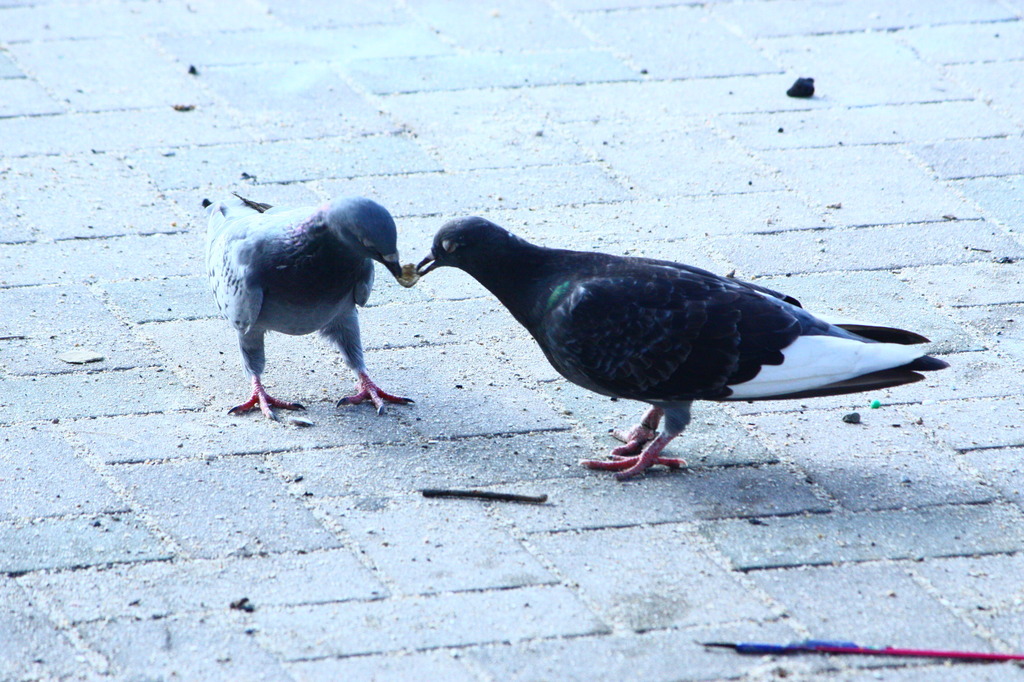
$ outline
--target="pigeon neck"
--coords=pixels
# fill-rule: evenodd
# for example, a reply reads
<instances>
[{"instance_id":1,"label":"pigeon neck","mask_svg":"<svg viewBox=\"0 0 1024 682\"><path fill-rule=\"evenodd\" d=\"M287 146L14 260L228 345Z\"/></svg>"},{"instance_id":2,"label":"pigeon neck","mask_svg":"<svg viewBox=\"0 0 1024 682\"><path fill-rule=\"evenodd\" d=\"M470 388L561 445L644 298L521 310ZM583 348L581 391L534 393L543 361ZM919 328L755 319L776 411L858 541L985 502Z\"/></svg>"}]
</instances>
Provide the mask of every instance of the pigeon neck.
<instances>
[{"instance_id":1,"label":"pigeon neck","mask_svg":"<svg viewBox=\"0 0 1024 682\"><path fill-rule=\"evenodd\" d=\"M529 328L528 322L536 303L536 291L544 287L546 281L552 277L551 262L553 251L524 242L520 242L509 246L500 252L492 252L486 261L477 262L464 269L500 300L519 322Z\"/></svg>"}]
</instances>

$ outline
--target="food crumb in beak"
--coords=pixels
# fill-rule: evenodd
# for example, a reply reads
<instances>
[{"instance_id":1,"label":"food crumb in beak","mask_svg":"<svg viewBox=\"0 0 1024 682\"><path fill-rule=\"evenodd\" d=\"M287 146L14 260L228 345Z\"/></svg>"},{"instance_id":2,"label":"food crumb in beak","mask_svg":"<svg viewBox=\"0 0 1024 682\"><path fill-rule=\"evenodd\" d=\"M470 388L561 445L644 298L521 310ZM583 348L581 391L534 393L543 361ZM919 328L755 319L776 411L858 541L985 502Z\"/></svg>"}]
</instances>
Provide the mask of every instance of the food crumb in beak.
<instances>
[{"instance_id":1,"label":"food crumb in beak","mask_svg":"<svg viewBox=\"0 0 1024 682\"><path fill-rule=\"evenodd\" d=\"M402 265L402 275L397 280L402 286L408 288L413 286L420 278L416 271L416 266L411 263Z\"/></svg>"}]
</instances>

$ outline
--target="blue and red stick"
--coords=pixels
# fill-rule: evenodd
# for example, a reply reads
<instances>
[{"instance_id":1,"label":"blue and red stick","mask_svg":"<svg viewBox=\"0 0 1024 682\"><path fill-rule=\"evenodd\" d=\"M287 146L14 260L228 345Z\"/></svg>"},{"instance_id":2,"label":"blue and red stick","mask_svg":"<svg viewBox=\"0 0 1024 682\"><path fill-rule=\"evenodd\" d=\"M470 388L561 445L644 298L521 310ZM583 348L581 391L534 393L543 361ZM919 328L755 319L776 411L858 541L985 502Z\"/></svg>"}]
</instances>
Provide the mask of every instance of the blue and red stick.
<instances>
[{"instance_id":1,"label":"blue and red stick","mask_svg":"<svg viewBox=\"0 0 1024 682\"><path fill-rule=\"evenodd\" d=\"M712 642L701 643L705 646L730 648L739 653L748 654L790 654L810 652L837 654L872 655L938 658L985 661L1003 661L1024 660L1024 654L1013 654L915 649L887 647L883 648L862 647L852 642L817 640L807 640L787 644Z\"/></svg>"}]
</instances>

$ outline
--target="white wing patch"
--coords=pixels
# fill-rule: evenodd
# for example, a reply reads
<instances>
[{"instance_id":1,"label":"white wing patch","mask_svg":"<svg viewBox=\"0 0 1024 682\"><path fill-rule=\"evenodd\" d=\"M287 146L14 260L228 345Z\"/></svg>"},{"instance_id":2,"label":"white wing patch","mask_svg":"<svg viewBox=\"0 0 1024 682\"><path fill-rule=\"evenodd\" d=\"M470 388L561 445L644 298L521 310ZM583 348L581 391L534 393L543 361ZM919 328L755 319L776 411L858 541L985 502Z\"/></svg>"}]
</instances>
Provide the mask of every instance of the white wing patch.
<instances>
[{"instance_id":1,"label":"white wing patch","mask_svg":"<svg viewBox=\"0 0 1024 682\"><path fill-rule=\"evenodd\" d=\"M818 388L873 372L902 366L924 355L922 351L905 345L882 343L871 343L831 336L801 336L781 352L785 361L780 365L765 365L753 379L739 384L729 386L733 392L728 399L748 399L778 396Z\"/></svg>"}]
</instances>

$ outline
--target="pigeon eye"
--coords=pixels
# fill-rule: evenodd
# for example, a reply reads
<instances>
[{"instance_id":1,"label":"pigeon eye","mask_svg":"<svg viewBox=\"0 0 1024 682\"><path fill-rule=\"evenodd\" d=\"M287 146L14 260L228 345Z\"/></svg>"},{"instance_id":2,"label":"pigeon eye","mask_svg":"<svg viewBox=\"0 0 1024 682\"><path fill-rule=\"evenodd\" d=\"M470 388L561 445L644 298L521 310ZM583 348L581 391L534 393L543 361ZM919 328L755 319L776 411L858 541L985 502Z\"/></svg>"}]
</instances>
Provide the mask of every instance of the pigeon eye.
<instances>
[{"instance_id":1,"label":"pigeon eye","mask_svg":"<svg viewBox=\"0 0 1024 682\"><path fill-rule=\"evenodd\" d=\"M447 239L443 239L441 244L445 252L450 253L456 249L457 245L454 241Z\"/></svg>"}]
</instances>

